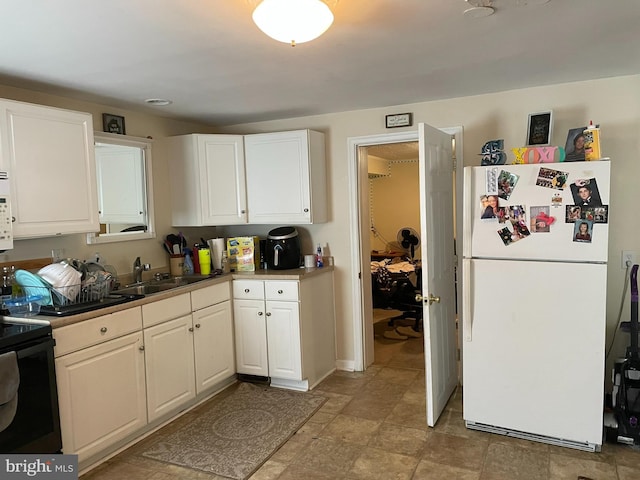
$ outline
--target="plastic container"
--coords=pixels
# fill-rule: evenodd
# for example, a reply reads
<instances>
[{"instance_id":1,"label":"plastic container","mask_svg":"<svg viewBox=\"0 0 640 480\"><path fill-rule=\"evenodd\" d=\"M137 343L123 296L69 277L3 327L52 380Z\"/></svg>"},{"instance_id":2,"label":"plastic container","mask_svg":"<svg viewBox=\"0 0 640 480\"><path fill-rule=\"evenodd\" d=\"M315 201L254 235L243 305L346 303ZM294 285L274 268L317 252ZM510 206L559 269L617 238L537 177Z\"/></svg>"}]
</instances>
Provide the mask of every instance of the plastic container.
<instances>
[{"instance_id":1,"label":"plastic container","mask_svg":"<svg viewBox=\"0 0 640 480\"><path fill-rule=\"evenodd\" d=\"M198 256L200 267L200 273L203 275L209 275L211 272L211 256L209 248L200 247L198 251Z\"/></svg>"},{"instance_id":2,"label":"plastic container","mask_svg":"<svg viewBox=\"0 0 640 480\"><path fill-rule=\"evenodd\" d=\"M12 297L6 300L5 301L5 305L8 310L10 315L16 317L30 317L39 314L41 305L40 303L45 299L41 296L31 295L32 296Z\"/></svg>"},{"instance_id":3,"label":"plastic container","mask_svg":"<svg viewBox=\"0 0 640 480\"><path fill-rule=\"evenodd\" d=\"M316 260L316 267L321 268L319 267L323 267L323 260L322 253L322 249L320 244L317 245Z\"/></svg>"},{"instance_id":4,"label":"plastic container","mask_svg":"<svg viewBox=\"0 0 640 480\"><path fill-rule=\"evenodd\" d=\"M600 145L599 130L598 126L593 125L591 120L589 125L584 131L585 143L584 147L585 151L585 161L593 161L601 159L601 150Z\"/></svg>"},{"instance_id":5,"label":"plastic container","mask_svg":"<svg viewBox=\"0 0 640 480\"><path fill-rule=\"evenodd\" d=\"M184 258L183 273L186 275L193 275L194 273L194 267L193 262L191 256L191 252L189 249L185 249L187 253L185 253Z\"/></svg>"}]
</instances>

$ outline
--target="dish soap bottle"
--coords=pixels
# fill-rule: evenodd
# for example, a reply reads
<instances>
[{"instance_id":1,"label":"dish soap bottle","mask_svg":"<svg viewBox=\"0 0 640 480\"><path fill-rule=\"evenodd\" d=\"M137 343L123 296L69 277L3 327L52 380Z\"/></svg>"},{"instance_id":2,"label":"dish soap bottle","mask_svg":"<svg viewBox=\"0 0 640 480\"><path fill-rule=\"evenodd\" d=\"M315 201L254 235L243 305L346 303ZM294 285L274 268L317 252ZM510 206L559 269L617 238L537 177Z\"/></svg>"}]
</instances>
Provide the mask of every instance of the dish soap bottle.
<instances>
[{"instance_id":1,"label":"dish soap bottle","mask_svg":"<svg viewBox=\"0 0 640 480\"><path fill-rule=\"evenodd\" d=\"M319 267L323 267L323 263L322 250L321 246L318 242L317 246L316 259L316 267L321 268Z\"/></svg>"},{"instance_id":2,"label":"dish soap bottle","mask_svg":"<svg viewBox=\"0 0 640 480\"><path fill-rule=\"evenodd\" d=\"M193 275L194 273L194 266L193 262L191 258L191 253L192 253L190 249L185 249L183 272L186 275Z\"/></svg>"}]
</instances>

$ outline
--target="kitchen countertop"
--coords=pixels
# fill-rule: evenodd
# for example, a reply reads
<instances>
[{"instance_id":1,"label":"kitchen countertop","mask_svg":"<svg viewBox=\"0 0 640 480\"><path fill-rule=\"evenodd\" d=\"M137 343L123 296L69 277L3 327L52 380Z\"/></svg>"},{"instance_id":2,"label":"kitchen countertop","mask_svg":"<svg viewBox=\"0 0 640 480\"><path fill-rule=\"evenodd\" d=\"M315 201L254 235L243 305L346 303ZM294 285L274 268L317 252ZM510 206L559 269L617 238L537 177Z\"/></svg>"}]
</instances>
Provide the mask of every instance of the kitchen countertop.
<instances>
[{"instance_id":1,"label":"kitchen countertop","mask_svg":"<svg viewBox=\"0 0 640 480\"><path fill-rule=\"evenodd\" d=\"M32 321L39 323L46 321L55 329L119 311L125 310L210 286L239 279L264 280L294 280L298 281L334 270L333 266L318 268L302 268L286 270L259 270L252 272L233 272L172 289L148 295L142 298L128 302L92 311L64 317L58 317L39 315L28 318L4 317L13 321L28 323Z\"/></svg>"}]
</instances>

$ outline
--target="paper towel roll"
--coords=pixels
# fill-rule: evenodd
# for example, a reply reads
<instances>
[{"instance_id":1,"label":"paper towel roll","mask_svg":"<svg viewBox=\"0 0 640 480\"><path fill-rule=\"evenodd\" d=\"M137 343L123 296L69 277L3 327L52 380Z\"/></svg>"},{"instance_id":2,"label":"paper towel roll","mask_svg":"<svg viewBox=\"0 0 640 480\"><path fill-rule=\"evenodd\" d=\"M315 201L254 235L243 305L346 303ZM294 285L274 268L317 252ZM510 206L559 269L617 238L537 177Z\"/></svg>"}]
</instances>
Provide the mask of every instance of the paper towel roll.
<instances>
[{"instance_id":1,"label":"paper towel roll","mask_svg":"<svg viewBox=\"0 0 640 480\"><path fill-rule=\"evenodd\" d=\"M225 249L225 238L214 238L206 241L210 249L213 267L215 269L222 269L222 253Z\"/></svg>"}]
</instances>

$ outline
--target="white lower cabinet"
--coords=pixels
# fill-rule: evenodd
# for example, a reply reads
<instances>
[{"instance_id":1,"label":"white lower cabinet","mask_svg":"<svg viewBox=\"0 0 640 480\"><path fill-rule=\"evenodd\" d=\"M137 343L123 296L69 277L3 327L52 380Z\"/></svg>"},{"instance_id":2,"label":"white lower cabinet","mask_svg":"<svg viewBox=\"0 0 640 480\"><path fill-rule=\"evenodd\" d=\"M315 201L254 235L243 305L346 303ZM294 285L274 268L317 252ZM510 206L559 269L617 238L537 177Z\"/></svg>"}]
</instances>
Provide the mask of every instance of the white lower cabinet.
<instances>
[{"instance_id":1,"label":"white lower cabinet","mask_svg":"<svg viewBox=\"0 0 640 480\"><path fill-rule=\"evenodd\" d=\"M152 303L143 306L143 321L146 364L148 417L150 422L177 410L199 395L211 390L217 385L235 375L233 324L230 303L230 286L226 282Z\"/></svg>"},{"instance_id":2,"label":"white lower cabinet","mask_svg":"<svg viewBox=\"0 0 640 480\"><path fill-rule=\"evenodd\" d=\"M53 330L56 341L56 369L63 448L64 454L77 454L80 462L97 454L144 427L147 423L144 359L140 308L138 307ZM134 333L122 334L133 329Z\"/></svg>"},{"instance_id":3,"label":"white lower cabinet","mask_svg":"<svg viewBox=\"0 0 640 480\"><path fill-rule=\"evenodd\" d=\"M144 329L144 343L146 362L148 417L152 421L176 409L195 397L195 379L193 337L191 313L189 315L172 320Z\"/></svg>"},{"instance_id":4,"label":"white lower cabinet","mask_svg":"<svg viewBox=\"0 0 640 480\"><path fill-rule=\"evenodd\" d=\"M54 329L56 370L63 448L64 454L77 454L80 469L86 468L199 401L236 381L233 324L231 304L231 283L227 281L110 314L97 317Z\"/></svg>"},{"instance_id":5,"label":"white lower cabinet","mask_svg":"<svg viewBox=\"0 0 640 480\"><path fill-rule=\"evenodd\" d=\"M233 285L237 372L243 374L270 377L272 386L301 390L312 388L335 369L335 321L333 297L333 277L330 271L300 281L288 280L234 280Z\"/></svg>"}]
</instances>

